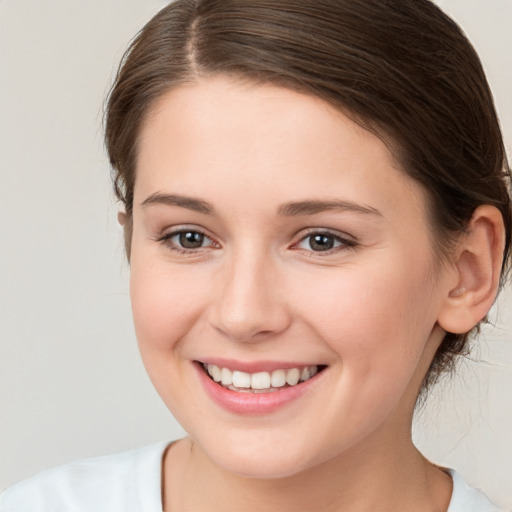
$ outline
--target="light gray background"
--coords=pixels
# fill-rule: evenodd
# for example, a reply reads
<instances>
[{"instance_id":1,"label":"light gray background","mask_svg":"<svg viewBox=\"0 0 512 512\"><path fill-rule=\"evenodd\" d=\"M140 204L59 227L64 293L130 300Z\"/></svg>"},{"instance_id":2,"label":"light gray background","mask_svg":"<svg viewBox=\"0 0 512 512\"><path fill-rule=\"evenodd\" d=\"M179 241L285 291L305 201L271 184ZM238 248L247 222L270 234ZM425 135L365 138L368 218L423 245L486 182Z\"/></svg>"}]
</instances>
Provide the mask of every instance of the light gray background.
<instances>
[{"instance_id":1,"label":"light gray background","mask_svg":"<svg viewBox=\"0 0 512 512\"><path fill-rule=\"evenodd\" d=\"M102 146L102 103L117 64L131 36L166 2L151 0L108 0L86 1L0 0L0 340L0 489L41 470L81 457L116 452L184 434L151 387L139 358L131 323L128 293L128 269L123 257L121 234L115 220L117 208L110 192L109 170ZM512 293L508 288L498 309L497 327L487 331L478 342L478 349L452 382L437 388L415 424L415 440L435 462L457 468L472 483L481 487L501 505L512 509ZM447 0L439 2L464 28L482 56L495 95L510 155L512 144L512 0Z\"/></svg>"}]
</instances>

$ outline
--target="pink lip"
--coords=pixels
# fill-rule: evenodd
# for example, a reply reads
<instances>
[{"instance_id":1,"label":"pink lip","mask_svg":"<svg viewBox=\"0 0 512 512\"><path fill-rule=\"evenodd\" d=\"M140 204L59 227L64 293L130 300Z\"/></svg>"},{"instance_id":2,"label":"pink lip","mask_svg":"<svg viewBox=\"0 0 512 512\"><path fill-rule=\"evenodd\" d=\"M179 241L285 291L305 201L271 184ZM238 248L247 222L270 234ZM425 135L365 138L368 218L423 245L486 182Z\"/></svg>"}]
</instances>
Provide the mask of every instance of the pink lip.
<instances>
[{"instance_id":1,"label":"pink lip","mask_svg":"<svg viewBox=\"0 0 512 512\"><path fill-rule=\"evenodd\" d=\"M322 373L317 374L312 378L304 382L294 386L283 388L278 391L263 393L250 393L238 392L227 389L213 381L205 372L200 363L194 363L195 367L202 385L208 395L219 405L227 411L238 414L267 414L275 411L298 399L316 383L318 378ZM277 368L284 368L280 366Z\"/></svg>"},{"instance_id":2,"label":"pink lip","mask_svg":"<svg viewBox=\"0 0 512 512\"><path fill-rule=\"evenodd\" d=\"M282 362L276 361L263 361L245 362L220 358L209 358L205 359L201 359L201 363L214 364L221 368L223 367L248 373L254 373L266 371L269 372L280 369L303 368L307 366L311 366L317 363Z\"/></svg>"}]
</instances>

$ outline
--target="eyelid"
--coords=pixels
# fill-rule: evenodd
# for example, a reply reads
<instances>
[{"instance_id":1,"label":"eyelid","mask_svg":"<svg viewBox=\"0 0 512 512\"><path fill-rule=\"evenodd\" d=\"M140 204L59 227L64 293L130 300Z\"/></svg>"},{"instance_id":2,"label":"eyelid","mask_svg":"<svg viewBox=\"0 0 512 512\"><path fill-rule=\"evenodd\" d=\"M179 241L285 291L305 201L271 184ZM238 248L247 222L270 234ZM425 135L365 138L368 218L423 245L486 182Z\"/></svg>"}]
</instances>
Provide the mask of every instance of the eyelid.
<instances>
[{"instance_id":1,"label":"eyelid","mask_svg":"<svg viewBox=\"0 0 512 512\"><path fill-rule=\"evenodd\" d=\"M329 235L344 241L351 242L356 242L355 237L345 232L336 229L323 227L310 227L299 230L293 237L295 241L294 243L301 240L306 237L315 234L322 234Z\"/></svg>"}]
</instances>

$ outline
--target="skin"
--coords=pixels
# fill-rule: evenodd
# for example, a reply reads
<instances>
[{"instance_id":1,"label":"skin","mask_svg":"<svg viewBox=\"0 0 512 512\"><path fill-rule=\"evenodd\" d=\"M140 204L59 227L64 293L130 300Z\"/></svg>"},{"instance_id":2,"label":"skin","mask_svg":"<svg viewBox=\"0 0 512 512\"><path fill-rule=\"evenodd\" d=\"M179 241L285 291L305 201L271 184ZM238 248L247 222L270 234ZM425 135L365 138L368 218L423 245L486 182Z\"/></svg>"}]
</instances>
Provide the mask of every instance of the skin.
<instances>
[{"instance_id":1,"label":"skin","mask_svg":"<svg viewBox=\"0 0 512 512\"><path fill-rule=\"evenodd\" d=\"M221 77L206 79L170 91L156 103L141 130L134 201L131 264L131 297L136 331L144 364L160 396L191 437L169 448L164 459L164 510L241 510L446 511L451 495L451 478L423 458L413 446L410 433L413 410L422 381L448 326L461 329L482 317L494 299L497 272L487 278L487 294L481 292L483 277L474 270L480 260L470 248L471 236L454 253L452 264L436 266L423 189L402 172L384 142L317 98L274 86L252 86ZM215 356L246 362L281 361L328 365L305 395L270 414L244 415L226 411L212 401L201 386L193 361L204 361ZM486 210L473 222L489 261L499 260L499 222L492 210ZM283 214L283 205L305 201L350 202L351 208L334 207ZM175 233L181 229L205 234L204 246L184 252ZM309 235L328 232L335 247L326 252L312 250ZM209 204L209 213L182 199L191 198ZM181 200L155 200L155 195L179 196Z\"/></svg>"}]
</instances>

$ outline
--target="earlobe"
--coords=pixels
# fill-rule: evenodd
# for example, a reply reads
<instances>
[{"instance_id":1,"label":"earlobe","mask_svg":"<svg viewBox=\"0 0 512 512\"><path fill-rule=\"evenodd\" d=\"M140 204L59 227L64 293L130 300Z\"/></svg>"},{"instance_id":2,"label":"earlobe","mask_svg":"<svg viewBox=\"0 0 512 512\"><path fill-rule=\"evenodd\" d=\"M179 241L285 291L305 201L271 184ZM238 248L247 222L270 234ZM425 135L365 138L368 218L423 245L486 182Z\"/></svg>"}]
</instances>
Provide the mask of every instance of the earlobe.
<instances>
[{"instance_id":1,"label":"earlobe","mask_svg":"<svg viewBox=\"0 0 512 512\"><path fill-rule=\"evenodd\" d=\"M124 227L126 223L126 212L122 211L118 211L117 216L117 220L120 227Z\"/></svg>"},{"instance_id":2,"label":"earlobe","mask_svg":"<svg viewBox=\"0 0 512 512\"><path fill-rule=\"evenodd\" d=\"M453 333L467 333L485 317L492 305L497 294L503 258L505 232L503 219L498 209L489 205L482 205L476 209L468 225L467 232L462 235L456 250L453 263L457 278L457 284L449 289L438 318L438 323L445 331Z\"/></svg>"}]
</instances>

